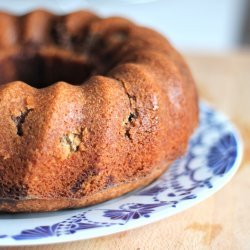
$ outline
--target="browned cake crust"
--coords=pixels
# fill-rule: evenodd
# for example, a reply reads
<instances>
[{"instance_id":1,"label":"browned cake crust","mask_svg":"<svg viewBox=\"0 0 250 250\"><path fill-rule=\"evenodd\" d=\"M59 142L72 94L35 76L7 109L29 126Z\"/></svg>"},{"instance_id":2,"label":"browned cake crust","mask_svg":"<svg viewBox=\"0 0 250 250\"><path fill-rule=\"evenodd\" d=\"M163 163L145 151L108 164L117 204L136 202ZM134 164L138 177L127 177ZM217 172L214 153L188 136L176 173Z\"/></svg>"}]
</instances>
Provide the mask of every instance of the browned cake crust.
<instances>
[{"instance_id":1,"label":"browned cake crust","mask_svg":"<svg viewBox=\"0 0 250 250\"><path fill-rule=\"evenodd\" d=\"M121 195L149 183L160 175L172 161L184 154L189 139L198 121L198 110L196 89L188 67L181 57L165 38L153 30L138 26L123 18L114 17L102 19L89 12L81 11L63 16L59 16L40 10L19 17L0 12L0 191L0 211L16 212L35 211L51 211L66 208L80 207L101 202Z\"/></svg>"}]
</instances>

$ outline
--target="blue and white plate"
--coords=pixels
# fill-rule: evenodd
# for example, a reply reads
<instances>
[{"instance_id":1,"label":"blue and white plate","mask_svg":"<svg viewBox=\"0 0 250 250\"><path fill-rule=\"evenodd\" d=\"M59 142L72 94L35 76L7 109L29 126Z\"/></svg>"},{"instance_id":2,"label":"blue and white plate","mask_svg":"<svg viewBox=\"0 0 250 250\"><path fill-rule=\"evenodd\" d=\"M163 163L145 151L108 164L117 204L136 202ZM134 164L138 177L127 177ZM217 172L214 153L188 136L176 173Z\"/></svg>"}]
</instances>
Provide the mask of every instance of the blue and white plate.
<instances>
[{"instance_id":1,"label":"blue and white plate","mask_svg":"<svg viewBox=\"0 0 250 250\"><path fill-rule=\"evenodd\" d=\"M46 213L24 214L6 214L0 215L0 246L13 246L22 245L45 244L63 242L92 238L112 234L145 225L180 212L207 198L223 187L232 177L236 173L242 158L242 144L239 135L233 126L225 116L203 103L200 106L200 123L199 127L191 139L188 151L185 156L179 159L157 180L150 185L142 189L135 191L116 199L94 206L81 209Z\"/></svg>"}]
</instances>

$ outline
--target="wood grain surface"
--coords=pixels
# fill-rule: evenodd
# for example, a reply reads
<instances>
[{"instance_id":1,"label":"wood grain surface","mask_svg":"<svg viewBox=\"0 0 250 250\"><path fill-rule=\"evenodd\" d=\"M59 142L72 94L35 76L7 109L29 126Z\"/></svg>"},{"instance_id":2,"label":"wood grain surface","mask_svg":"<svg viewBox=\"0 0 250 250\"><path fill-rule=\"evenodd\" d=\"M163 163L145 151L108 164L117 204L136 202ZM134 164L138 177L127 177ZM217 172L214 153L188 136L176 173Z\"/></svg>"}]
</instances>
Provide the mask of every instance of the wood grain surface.
<instances>
[{"instance_id":1,"label":"wood grain surface","mask_svg":"<svg viewBox=\"0 0 250 250\"><path fill-rule=\"evenodd\" d=\"M227 114L240 130L244 140L245 148L244 160L238 172L230 183L217 193L205 201L179 214L155 223L133 230L109 236L90 240L80 241L72 243L54 245L31 247L23 247L18 249L40 250L93 249L132 249L136 250L143 249L240 249L250 249L250 51L245 51L224 55L187 55L186 58L192 70L197 83L201 98L208 100L213 106Z\"/></svg>"}]
</instances>

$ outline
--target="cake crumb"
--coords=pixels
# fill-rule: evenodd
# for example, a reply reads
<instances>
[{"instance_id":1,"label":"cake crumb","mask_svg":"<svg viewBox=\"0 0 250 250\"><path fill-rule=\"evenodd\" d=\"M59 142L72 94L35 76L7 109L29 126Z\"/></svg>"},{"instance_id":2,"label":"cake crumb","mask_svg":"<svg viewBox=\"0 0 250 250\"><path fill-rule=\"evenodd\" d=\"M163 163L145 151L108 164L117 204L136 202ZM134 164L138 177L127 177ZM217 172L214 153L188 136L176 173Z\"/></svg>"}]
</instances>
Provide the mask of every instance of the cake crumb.
<instances>
[{"instance_id":1,"label":"cake crumb","mask_svg":"<svg viewBox=\"0 0 250 250\"><path fill-rule=\"evenodd\" d=\"M61 142L61 146L64 148L65 152L67 158L73 153L78 151L79 150L79 146L81 142L81 133L74 133L70 132L62 137L60 141Z\"/></svg>"}]
</instances>

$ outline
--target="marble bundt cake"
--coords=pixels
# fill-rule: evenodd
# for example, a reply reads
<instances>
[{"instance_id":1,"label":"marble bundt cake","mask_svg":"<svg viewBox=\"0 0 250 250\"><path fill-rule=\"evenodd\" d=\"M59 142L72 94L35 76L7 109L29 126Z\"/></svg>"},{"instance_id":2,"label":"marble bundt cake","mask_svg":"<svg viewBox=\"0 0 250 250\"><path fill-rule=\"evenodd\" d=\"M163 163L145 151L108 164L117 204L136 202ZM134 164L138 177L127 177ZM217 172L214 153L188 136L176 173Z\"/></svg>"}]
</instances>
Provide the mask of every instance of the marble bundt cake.
<instances>
[{"instance_id":1,"label":"marble bundt cake","mask_svg":"<svg viewBox=\"0 0 250 250\"><path fill-rule=\"evenodd\" d=\"M14 212L49 211L67 208L74 208L98 203L118 196L149 183L159 176L174 160L184 154L190 137L197 124L198 114L197 95L193 79L187 66L182 58L163 36L148 28L137 26L130 21L119 17L101 18L87 11L81 11L62 16L58 16L43 10L37 10L22 16L14 16L7 13L0 13L0 187L0 211Z\"/></svg>"}]
</instances>

